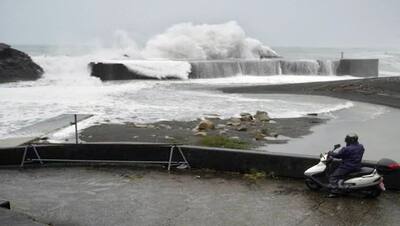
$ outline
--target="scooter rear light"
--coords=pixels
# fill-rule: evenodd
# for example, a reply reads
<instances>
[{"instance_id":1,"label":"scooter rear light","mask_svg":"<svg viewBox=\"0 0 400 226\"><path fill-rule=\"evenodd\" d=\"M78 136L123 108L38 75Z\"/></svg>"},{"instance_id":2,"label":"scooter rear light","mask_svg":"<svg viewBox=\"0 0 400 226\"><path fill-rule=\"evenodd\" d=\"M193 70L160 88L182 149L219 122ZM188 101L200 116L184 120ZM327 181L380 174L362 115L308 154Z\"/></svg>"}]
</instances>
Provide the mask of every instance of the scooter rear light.
<instances>
[{"instance_id":1,"label":"scooter rear light","mask_svg":"<svg viewBox=\"0 0 400 226\"><path fill-rule=\"evenodd\" d=\"M391 170L395 170L400 169L400 164L398 163L391 163L393 164L389 164L387 167Z\"/></svg>"}]
</instances>

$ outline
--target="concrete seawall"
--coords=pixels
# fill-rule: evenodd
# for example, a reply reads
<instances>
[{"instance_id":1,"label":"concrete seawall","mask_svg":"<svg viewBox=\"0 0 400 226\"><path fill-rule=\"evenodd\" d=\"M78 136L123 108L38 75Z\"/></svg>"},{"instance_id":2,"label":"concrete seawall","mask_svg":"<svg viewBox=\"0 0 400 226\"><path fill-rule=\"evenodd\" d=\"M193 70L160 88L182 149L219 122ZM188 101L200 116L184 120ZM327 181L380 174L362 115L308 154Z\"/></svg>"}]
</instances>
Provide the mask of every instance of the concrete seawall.
<instances>
[{"instance_id":1,"label":"concrete seawall","mask_svg":"<svg viewBox=\"0 0 400 226\"><path fill-rule=\"evenodd\" d=\"M379 60L377 59L341 59L338 66L336 74L341 75L349 75L363 77L377 77L379 74Z\"/></svg>"},{"instance_id":2,"label":"concrete seawall","mask_svg":"<svg viewBox=\"0 0 400 226\"><path fill-rule=\"evenodd\" d=\"M224 171L247 172L253 169L263 171L276 176L280 176L298 178L302 178L305 170L319 161L316 156L312 156L296 154L269 153L267 152L244 151L228 149L188 146L182 145L182 150L190 164L192 168L205 169L203 168ZM169 156L170 145L166 144L138 143L86 143L77 145L71 144L49 145L40 145L36 147L42 158L54 159L91 160L108 160L131 161L167 161ZM16 147L14 148L4 148L0 149L0 166L17 166L21 163L24 147ZM386 176L385 177L386 188L400 190L400 171L395 174ZM176 151L173 156L174 160L182 160ZM363 162L367 166L374 166L375 162ZM33 152L29 152L28 157L33 157Z\"/></svg>"},{"instance_id":3,"label":"concrete seawall","mask_svg":"<svg viewBox=\"0 0 400 226\"><path fill-rule=\"evenodd\" d=\"M191 67L191 71L187 76L192 79L205 78L211 78L230 77L239 74L247 74L261 76L277 75L281 74L290 75L349 75L361 77L376 77L379 73L379 59L344 59L329 61L331 60L297 60L275 59L273 60L222 60L200 61L188 61ZM131 69L121 61L120 63L90 63L91 75L99 78L104 81L113 80L158 79L152 75L141 74ZM164 79L178 79L175 75L164 76ZM154 62L154 65L157 69L157 62Z\"/></svg>"},{"instance_id":4,"label":"concrete seawall","mask_svg":"<svg viewBox=\"0 0 400 226\"><path fill-rule=\"evenodd\" d=\"M126 66L122 64L112 63L91 63L90 62L89 67L91 71L91 76L99 77L102 81L115 80L124 80L143 79L151 79L153 80L157 78L154 78L148 77L129 70Z\"/></svg>"}]
</instances>

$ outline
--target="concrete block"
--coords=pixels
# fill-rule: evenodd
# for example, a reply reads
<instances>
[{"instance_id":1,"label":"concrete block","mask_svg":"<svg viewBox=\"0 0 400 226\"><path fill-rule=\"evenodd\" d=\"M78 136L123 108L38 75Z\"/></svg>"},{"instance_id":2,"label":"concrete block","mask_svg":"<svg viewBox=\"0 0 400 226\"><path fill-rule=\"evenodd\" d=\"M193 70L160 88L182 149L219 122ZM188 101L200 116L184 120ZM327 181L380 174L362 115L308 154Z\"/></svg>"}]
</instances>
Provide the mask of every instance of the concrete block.
<instances>
[{"instance_id":1,"label":"concrete block","mask_svg":"<svg viewBox=\"0 0 400 226\"><path fill-rule=\"evenodd\" d=\"M340 59L338 67L336 73L339 75L349 75L363 77L377 77L379 74L379 59Z\"/></svg>"},{"instance_id":2,"label":"concrete block","mask_svg":"<svg viewBox=\"0 0 400 226\"><path fill-rule=\"evenodd\" d=\"M149 77L132 71L128 69L125 65L117 63L90 63L89 66L91 70L91 75L97 77L99 77L102 81L115 80L122 80L141 79L154 80L158 78Z\"/></svg>"},{"instance_id":3,"label":"concrete block","mask_svg":"<svg viewBox=\"0 0 400 226\"><path fill-rule=\"evenodd\" d=\"M0 208L10 209L10 202L5 200L1 200L0 198Z\"/></svg>"}]
</instances>

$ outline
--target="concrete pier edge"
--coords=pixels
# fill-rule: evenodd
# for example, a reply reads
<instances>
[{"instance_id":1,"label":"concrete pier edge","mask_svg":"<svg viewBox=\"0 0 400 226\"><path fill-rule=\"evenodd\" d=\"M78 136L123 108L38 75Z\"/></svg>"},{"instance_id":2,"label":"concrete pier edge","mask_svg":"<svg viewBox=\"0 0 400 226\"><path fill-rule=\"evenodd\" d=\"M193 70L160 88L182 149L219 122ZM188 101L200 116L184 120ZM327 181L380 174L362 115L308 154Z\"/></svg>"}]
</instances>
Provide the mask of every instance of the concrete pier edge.
<instances>
[{"instance_id":1,"label":"concrete pier edge","mask_svg":"<svg viewBox=\"0 0 400 226\"><path fill-rule=\"evenodd\" d=\"M117 80L130 80L143 79L147 80L149 79L153 80L157 78L146 75L136 71L130 70L122 61L119 63L95 62L90 62L88 65L91 72L91 76L99 77L102 81ZM379 74L379 59L353 59L347 58L345 59L341 59L333 60L332 73L335 75L349 75L359 77L377 77ZM250 61L243 59L237 59L235 60L219 60L199 61L187 60L191 65L191 71L188 76L190 79L203 78L209 78L205 74L201 72L200 67L198 63L202 64L211 63L215 66L214 69L216 74L228 74L224 77L234 76L240 71L239 67L244 69L243 73L247 72L250 74L255 74L245 68L239 65ZM261 76L266 76L279 74L278 71L280 71L284 74L303 74L301 73L296 73L291 70L286 71L284 65L289 63L292 64L296 60L288 60L281 58L277 59L263 60L253 60L252 63L267 63L278 66L272 66L273 70L268 70L258 75ZM225 73L222 72L225 65L237 65L234 67L227 67ZM165 78L166 79L178 79L178 77L172 75ZM320 65L317 75L323 69ZM316 60L316 62L321 62L321 60ZM300 59L299 62L303 62Z\"/></svg>"},{"instance_id":2,"label":"concrete pier edge","mask_svg":"<svg viewBox=\"0 0 400 226\"><path fill-rule=\"evenodd\" d=\"M295 178L303 178L303 172L308 168L318 163L319 159L317 156L298 154L264 152L205 147L184 145L180 145L181 148L192 168L199 169L211 169L221 171L246 172L253 170L264 171L270 175ZM42 159L104 160L127 161L166 161L169 157L171 144L115 142L110 143L106 142L102 143L64 144L57 144L35 145ZM18 167L21 162L25 146L9 148L0 148L0 168ZM393 174L384 176L385 184L388 189L400 190L400 171ZM182 161L181 157L177 151L174 151L173 160ZM363 165L374 167L377 162L369 161L364 161ZM27 157L35 157L33 152L28 152ZM25 165L36 165L36 163L29 163Z\"/></svg>"}]
</instances>

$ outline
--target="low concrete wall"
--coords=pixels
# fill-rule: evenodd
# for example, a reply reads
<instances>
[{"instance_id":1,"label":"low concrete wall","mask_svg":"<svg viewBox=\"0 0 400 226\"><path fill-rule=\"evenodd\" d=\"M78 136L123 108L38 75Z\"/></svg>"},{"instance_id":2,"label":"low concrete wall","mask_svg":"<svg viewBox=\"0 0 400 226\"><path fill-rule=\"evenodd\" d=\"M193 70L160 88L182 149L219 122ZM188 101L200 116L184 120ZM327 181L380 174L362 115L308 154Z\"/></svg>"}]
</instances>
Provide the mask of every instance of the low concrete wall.
<instances>
[{"instance_id":1,"label":"low concrete wall","mask_svg":"<svg viewBox=\"0 0 400 226\"><path fill-rule=\"evenodd\" d=\"M142 75L129 70L125 65L116 63L90 63L89 66L91 73L92 76L99 77L102 81L115 80L122 80L141 79L154 80L158 78L154 78Z\"/></svg>"},{"instance_id":2,"label":"low concrete wall","mask_svg":"<svg viewBox=\"0 0 400 226\"><path fill-rule=\"evenodd\" d=\"M330 64L322 60L289 60L281 59L279 60L217 60L195 61L188 61L191 65L191 71L188 76L192 79L199 78L208 78L227 77L234 76L240 73L263 76L281 74L318 75L325 75L333 73L339 75L348 75L364 77L379 76L379 59L341 59L338 61L334 61ZM130 70L123 63L109 63L93 62L89 64L91 71L91 75L99 78L104 81L113 80L151 79L158 79L153 77ZM171 76L167 76L163 79L178 79L177 77Z\"/></svg>"},{"instance_id":3,"label":"low concrete wall","mask_svg":"<svg viewBox=\"0 0 400 226\"><path fill-rule=\"evenodd\" d=\"M182 149L188 157L190 164L197 168L206 168L225 171L247 172L253 169L267 172L279 176L285 176L289 177L302 178L304 170L320 161L317 157L312 156L291 154L250 151L244 151L228 149L215 148L192 146L183 146Z\"/></svg>"},{"instance_id":4,"label":"low concrete wall","mask_svg":"<svg viewBox=\"0 0 400 226\"><path fill-rule=\"evenodd\" d=\"M363 77L377 77L379 74L379 60L377 59L341 59L339 62L336 73L339 75L349 75Z\"/></svg>"},{"instance_id":5,"label":"low concrete wall","mask_svg":"<svg viewBox=\"0 0 400 226\"><path fill-rule=\"evenodd\" d=\"M224 171L247 172L252 169L264 171L273 175L298 178L302 178L305 170L319 161L318 156L312 156L296 154L273 153L263 152L234 150L230 149L213 148L182 145L182 149L192 168L204 168ZM82 144L41 145L36 147L42 158L70 159L103 160L150 161L168 161L170 146L169 144L135 143L86 143ZM0 166L15 165L20 165L24 147L15 147L17 148L0 149ZM400 171L395 174L385 177L385 183L388 188L393 189L400 189ZM176 151L174 154L174 160L182 160ZM365 165L374 166L375 162L364 162ZM34 157L31 151L28 157Z\"/></svg>"},{"instance_id":6,"label":"low concrete wall","mask_svg":"<svg viewBox=\"0 0 400 226\"><path fill-rule=\"evenodd\" d=\"M134 143L87 143L83 144L78 144L42 145L35 145L42 159L62 159L83 160L104 160L137 161L146 160L163 161L168 159L170 146L162 144L152 144L142 143L138 144ZM25 147L16 147L14 148L0 148L0 165L20 165ZM33 151L31 149L28 153L27 158L36 158Z\"/></svg>"}]
</instances>

